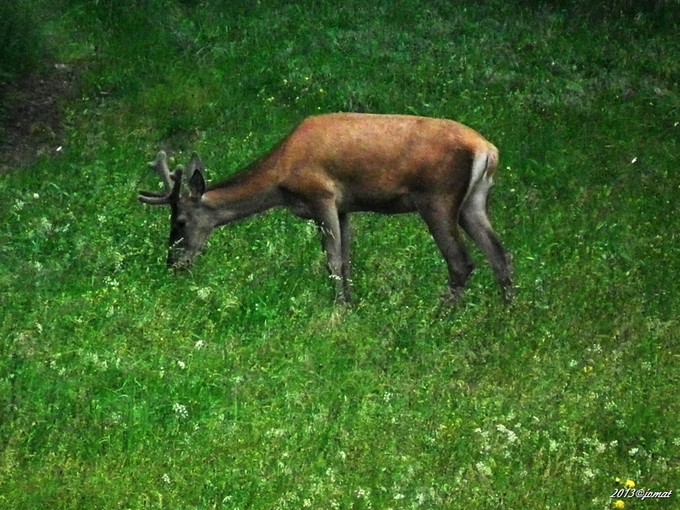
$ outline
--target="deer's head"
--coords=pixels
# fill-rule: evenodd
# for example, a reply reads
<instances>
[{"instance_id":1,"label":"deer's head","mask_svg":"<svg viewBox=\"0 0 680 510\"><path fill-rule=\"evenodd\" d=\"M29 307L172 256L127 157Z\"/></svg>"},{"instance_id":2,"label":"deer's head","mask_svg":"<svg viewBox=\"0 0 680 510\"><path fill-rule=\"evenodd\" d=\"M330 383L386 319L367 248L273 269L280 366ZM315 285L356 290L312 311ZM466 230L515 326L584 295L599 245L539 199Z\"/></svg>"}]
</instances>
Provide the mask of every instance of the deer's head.
<instances>
[{"instance_id":1,"label":"deer's head","mask_svg":"<svg viewBox=\"0 0 680 510\"><path fill-rule=\"evenodd\" d=\"M180 167L170 174L166 152L159 151L156 160L149 164L150 168L161 176L164 187L164 193L139 191L139 202L150 205L169 205L171 209L171 223L167 262L168 266L175 269L187 269L192 265L196 257L202 250L208 237L215 226L211 218L210 209L203 203L202 199L206 186L204 176L204 166L198 155L194 154L187 169Z\"/></svg>"}]
</instances>

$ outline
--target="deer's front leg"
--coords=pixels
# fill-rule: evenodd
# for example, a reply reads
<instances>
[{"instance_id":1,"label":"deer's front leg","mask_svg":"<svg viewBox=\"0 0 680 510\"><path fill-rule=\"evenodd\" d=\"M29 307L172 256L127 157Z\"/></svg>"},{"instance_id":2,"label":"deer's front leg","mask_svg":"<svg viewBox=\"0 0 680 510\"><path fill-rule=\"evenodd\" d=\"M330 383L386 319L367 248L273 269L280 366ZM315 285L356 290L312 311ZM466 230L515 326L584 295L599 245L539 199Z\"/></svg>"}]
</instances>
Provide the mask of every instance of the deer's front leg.
<instances>
[{"instance_id":1,"label":"deer's front leg","mask_svg":"<svg viewBox=\"0 0 680 510\"><path fill-rule=\"evenodd\" d=\"M322 240L322 245L326 255L329 274L333 285L335 301L343 304L347 303L349 297L346 293L343 278L342 237L340 225L340 221L336 207L331 201L326 201L315 205L313 209L315 213L314 218L320 232Z\"/></svg>"},{"instance_id":2,"label":"deer's front leg","mask_svg":"<svg viewBox=\"0 0 680 510\"><path fill-rule=\"evenodd\" d=\"M349 222L349 215L346 213L340 213L339 218L341 237L342 274L343 292L345 297L345 301L349 303L352 299L351 282L351 258L350 254L351 240L351 228Z\"/></svg>"}]
</instances>

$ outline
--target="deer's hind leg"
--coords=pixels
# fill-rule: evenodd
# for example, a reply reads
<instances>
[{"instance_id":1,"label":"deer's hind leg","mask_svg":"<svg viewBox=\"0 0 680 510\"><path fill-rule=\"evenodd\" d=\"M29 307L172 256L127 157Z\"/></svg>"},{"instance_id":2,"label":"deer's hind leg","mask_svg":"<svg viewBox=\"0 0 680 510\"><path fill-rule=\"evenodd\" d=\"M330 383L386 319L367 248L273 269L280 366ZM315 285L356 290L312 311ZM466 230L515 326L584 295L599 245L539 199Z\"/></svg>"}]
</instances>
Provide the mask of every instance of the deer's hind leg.
<instances>
[{"instance_id":1,"label":"deer's hind leg","mask_svg":"<svg viewBox=\"0 0 680 510\"><path fill-rule=\"evenodd\" d=\"M455 300L459 299L468 280L474 269L474 264L462 241L458 227L457 212L461 199L458 197L440 196L433 199L421 199L416 202L418 211L425 222L439 249L446 262L449 275L449 282L450 296Z\"/></svg>"},{"instance_id":2,"label":"deer's hind leg","mask_svg":"<svg viewBox=\"0 0 680 510\"><path fill-rule=\"evenodd\" d=\"M491 181L483 180L478 182L468 195L462 205L459 217L460 224L465 231L469 235L491 264L493 271L502 291L503 297L506 303L510 303L515 295L512 280L512 259L510 253L506 250L492 226L488 217L488 203L489 191L492 185Z\"/></svg>"}]
</instances>

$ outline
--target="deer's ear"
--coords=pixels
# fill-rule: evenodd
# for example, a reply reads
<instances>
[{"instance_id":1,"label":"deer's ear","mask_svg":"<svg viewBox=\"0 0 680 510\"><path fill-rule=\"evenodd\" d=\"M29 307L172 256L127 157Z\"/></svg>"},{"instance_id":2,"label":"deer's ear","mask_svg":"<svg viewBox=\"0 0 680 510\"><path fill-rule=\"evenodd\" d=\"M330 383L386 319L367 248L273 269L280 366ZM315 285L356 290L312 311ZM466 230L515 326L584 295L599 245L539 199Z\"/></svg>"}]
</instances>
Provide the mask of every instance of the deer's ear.
<instances>
[{"instance_id":1,"label":"deer's ear","mask_svg":"<svg viewBox=\"0 0 680 510\"><path fill-rule=\"evenodd\" d=\"M188 183L191 196L201 196L204 194L206 186L203 174L199 169L195 169L191 175Z\"/></svg>"},{"instance_id":2,"label":"deer's ear","mask_svg":"<svg viewBox=\"0 0 680 510\"><path fill-rule=\"evenodd\" d=\"M192 175L198 169L202 174L205 170L205 167L203 163L198 154L194 152L190 161L188 171L188 175Z\"/></svg>"},{"instance_id":3,"label":"deer's ear","mask_svg":"<svg viewBox=\"0 0 680 510\"><path fill-rule=\"evenodd\" d=\"M197 153L193 153L187 172L189 178L188 183L190 192L192 196L202 196L206 189L204 174L205 167Z\"/></svg>"}]
</instances>

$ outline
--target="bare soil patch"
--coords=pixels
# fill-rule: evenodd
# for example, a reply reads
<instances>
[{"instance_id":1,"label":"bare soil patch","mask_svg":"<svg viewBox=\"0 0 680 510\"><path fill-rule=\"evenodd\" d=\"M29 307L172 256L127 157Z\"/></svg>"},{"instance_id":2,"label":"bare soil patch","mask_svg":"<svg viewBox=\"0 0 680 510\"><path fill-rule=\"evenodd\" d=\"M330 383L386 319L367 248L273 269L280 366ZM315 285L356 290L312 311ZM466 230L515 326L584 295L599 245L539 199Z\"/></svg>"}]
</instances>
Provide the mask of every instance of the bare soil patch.
<instances>
[{"instance_id":1,"label":"bare soil patch","mask_svg":"<svg viewBox=\"0 0 680 510\"><path fill-rule=\"evenodd\" d=\"M8 172L25 168L36 162L42 155L55 155L60 153L63 141L64 127L63 102L75 95L78 73L69 65L51 62L45 64L37 71L16 83L10 84L0 89L0 172Z\"/></svg>"}]
</instances>

